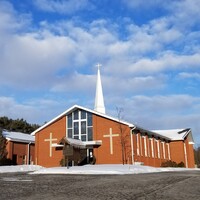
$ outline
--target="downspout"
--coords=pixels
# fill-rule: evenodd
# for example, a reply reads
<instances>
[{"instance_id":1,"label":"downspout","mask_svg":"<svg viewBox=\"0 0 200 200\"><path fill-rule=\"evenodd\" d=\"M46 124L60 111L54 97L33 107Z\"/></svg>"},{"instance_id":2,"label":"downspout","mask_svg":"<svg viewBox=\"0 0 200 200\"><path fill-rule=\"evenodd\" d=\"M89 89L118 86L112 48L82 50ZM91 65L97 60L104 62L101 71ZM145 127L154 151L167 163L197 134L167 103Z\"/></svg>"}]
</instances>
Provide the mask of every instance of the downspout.
<instances>
[{"instance_id":1,"label":"downspout","mask_svg":"<svg viewBox=\"0 0 200 200\"><path fill-rule=\"evenodd\" d=\"M137 127L135 127L130 130L131 144L131 152L132 166L134 163L134 151L133 140L132 131Z\"/></svg>"}]
</instances>

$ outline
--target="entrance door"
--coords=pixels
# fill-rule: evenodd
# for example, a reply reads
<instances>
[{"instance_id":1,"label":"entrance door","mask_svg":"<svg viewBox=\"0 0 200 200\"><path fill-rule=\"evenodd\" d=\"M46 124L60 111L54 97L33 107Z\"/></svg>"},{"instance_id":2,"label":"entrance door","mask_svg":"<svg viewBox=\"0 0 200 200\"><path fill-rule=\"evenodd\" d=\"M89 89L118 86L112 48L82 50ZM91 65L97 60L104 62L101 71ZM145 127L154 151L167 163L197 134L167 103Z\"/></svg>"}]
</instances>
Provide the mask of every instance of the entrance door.
<instances>
[{"instance_id":1,"label":"entrance door","mask_svg":"<svg viewBox=\"0 0 200 200\"><path fill-rule=\"evenodd\" d=\"M12 161L13 165L17 165L17 156L18 155L14 154L12 156Z\"/></svg>"}]
</instances>

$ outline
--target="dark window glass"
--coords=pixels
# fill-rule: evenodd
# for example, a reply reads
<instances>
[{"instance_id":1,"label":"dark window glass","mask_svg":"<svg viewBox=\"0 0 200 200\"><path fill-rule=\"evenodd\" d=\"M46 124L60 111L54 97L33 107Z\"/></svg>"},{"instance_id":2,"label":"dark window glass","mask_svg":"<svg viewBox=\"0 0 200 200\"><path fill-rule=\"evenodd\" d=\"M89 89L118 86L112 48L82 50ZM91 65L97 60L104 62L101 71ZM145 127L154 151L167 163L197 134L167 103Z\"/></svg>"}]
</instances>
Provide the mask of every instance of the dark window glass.
<instances>
[{"instance_id":1,"label":"dark window glass","mask_svg":"<svg viewBox=\"0 0 200 200\"><path fill-rule=\"evenodd\" d=\"M79 136L74 136L74 139L79 139Z\"/></svg>"},{"instance_id":2,"label":"dark window glass","mask_svg":"<svg viewBox=\"0 0 200 200\"><path fill-rule=\"evenodd\" d=\"M87 124L88 126L92 126L92 113L87 113Z\"/></svg>"},{"instance_id":3,"label":"dark window glass","mask_svg":"<svg viewBox=\"0 0 200 200\"><path fill-rule=\"evenodd\" d=\"M71 114L69 115L68 116L68 128L72 128L72 114Z\"/></svg>"},{"instance_id":4,"label":"dark window glass","mask_svg":"<svg viewBox=\"0 0 200 200\"><path fill-rule=\"evenodd\" d=\"M86 134L86 121L82 121L81 124L81 134Z\"/></svg>"},{"instance_id":5,"label":"dark window glass","mask_svg":"<svg viewBox=\"0 0 200 200\"><path fill-rule=\"evenodd\" d=\"M68 129L68 138L72 138L72 129Z\"/></svg>"},{"instance_id":6,"label":"dark window glass","mask_svg":"<svg viewBox=\"0 0 200 200\"><path fill-rule=\"evenodd\" d=\"M74 120L78 120L79 118L79 113L77 109L75 112L74 110Z\"/></svg>"},{"instance_id":7,"label":"dark window glass","mask_svg":"<svg viewBox=\"0 0 200 200\"><path fill-rule=\"evenodd\" d=\"M78 122L74 122L74 135L78 135L79 133L79 123Z\"/></svg>"},{"instance_id":8,"label":"dark window glass","mask_svg":"<svg viewBox=\"0 0 200 200\"><path fill-rule=\"evenodd\" d=\"M81 119L86 119L86 111L82 110L81 113Z\"/></svg>"},{"instance_id":9,"label":"dark window glass","mask_svg":"<svg viewBox=\"0 0 200 200\"><path fill-rule=\"evenodd\" d=\"M82 141L86 141L86 135L81 135L81 139Z\"/></svg>"},{"instance_id":10,"label":"dark window glass","mask_svg":"<svg viewBox=\"0 0 200 200\"><path fill-rule=\"evenodd\" d=\"M92 127L88 127L88 141L92 141L93 139L93 128Z\"/></svg>"}]
</instances>

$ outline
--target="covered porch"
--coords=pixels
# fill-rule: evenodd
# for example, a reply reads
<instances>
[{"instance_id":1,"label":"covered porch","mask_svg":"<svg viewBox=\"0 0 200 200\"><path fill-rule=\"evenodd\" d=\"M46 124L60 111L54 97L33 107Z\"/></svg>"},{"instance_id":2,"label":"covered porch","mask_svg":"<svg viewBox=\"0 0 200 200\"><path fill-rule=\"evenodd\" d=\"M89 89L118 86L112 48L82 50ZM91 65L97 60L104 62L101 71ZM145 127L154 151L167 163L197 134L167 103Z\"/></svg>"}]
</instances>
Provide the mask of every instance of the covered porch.
<instances>
[{"instance_id":1,"label":"covered porch","mask_svg":"<svg viewBox=\"0 0 200 200\"><path fill-rule=\"evenodd\" d=\"M94 164L96 163L96 159L94 155L93 154L93 150L94 148L98 148L101 146L102 142L101 140L93 141L86 141L84 142L80 140L65 137L63 138L62 138L60 142L57 145L56 143L52 144L52 147L59 148L61 148L63 151L63 157L60 164L62 165L60 166L81 166L87 164Z\"/></svg>"}]
</instances>

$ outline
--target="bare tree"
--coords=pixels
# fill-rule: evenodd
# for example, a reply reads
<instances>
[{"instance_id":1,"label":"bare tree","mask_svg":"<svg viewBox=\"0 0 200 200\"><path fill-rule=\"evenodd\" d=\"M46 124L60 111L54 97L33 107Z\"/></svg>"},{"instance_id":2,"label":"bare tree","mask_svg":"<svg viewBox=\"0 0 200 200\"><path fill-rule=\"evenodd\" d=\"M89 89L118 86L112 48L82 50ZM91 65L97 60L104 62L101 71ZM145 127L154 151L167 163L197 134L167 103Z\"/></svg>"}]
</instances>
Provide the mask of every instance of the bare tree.
<instances>
[{"instance_id":1,"label":"bare tree","mask_svg":"<svg viewBox=\"0 0 200 200\"><path fill-rule=\"evenodd\" d=\"M127 158L128 154L127 156L128 151L127 153L127 148L129 145L128 140L129 142L129 134L128 136L126 129L127 131L127 127L125 126L121 123L123 118L122 113L123 113L123 109L121 108L116 107L118 120L119 122L119 132L120 138L121 154L123 166L125 163L126 165L128 160Z\"/></svg>"},{"instance_id":2,"label":"bare tree","mask_svg":"<svg viewBox=\"0 0 200 200\"><path fill-rule=\"evenodd\" d=\"M5 138L4 138L2 134L2 130L0 127L0 165L4 165L7 159L7 152L6 148L7 142Z\"/></svg>"},{"instance_id":3,"label":"bare tree","mask_svg":"<svg viewBox=\"0 0 200 200\"><path fill-rule=\"evenodd\" d=\"M194 153L195 163L199 169L200 167L200 146L198 146L198 147L194 149Z\"/></svg>"}]
</instances>

